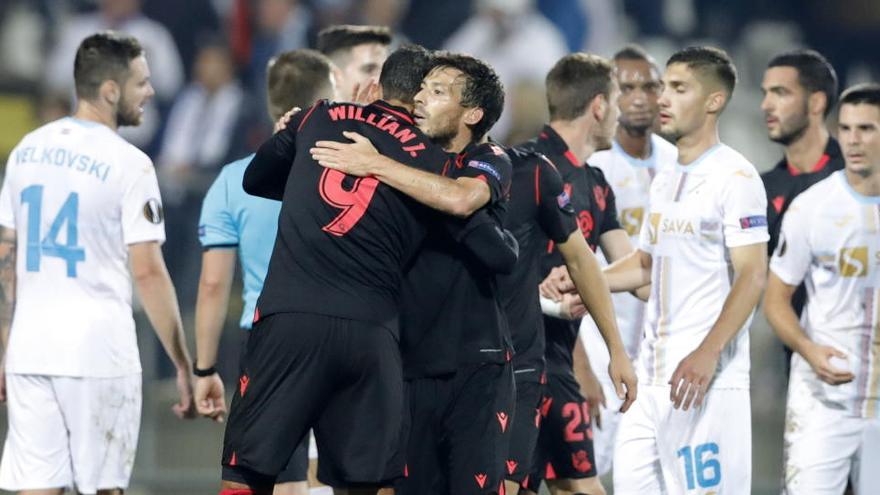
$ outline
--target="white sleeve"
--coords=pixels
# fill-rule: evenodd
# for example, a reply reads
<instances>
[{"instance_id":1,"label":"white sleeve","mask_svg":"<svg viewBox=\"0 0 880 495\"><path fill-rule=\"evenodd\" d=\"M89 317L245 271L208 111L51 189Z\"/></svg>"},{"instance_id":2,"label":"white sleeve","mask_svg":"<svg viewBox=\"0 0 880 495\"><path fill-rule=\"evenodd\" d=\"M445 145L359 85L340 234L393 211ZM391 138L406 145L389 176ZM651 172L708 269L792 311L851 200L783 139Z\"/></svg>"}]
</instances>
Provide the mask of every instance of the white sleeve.
<instances>
[{"instance_id":1,"label":"white sleeve","mask_svg":"<svg viewBox=\"0 0 880 495\"><path fill-rule=\"evenodd\" d=\"M762 181L753 167L747 168L743 167L736 170L727 177L719 199L722 212L723 230L725 245L729 248L767 242L769 238L767 219L767 205L766 194Z\"/></svg>"},{"instance_id":2,"label":"white sleeve","mask_svg":"<svg viewBox=\"0 0 880 495\"><path fill-rule=\"evenodd\" d=\"M808 272L812 259L812 251L809 233L810 224L807 213L801 208L801 202L796 199L789 208L783 219L778 245L771 258L770 269L786 284L796 286L802 282Z\"/></svg>"},{"instance_id":3,"label":"white sleeve","mask_svg":"<svg viewBox=\"0 0 880 495\"><path fill-rule=\"evenodd\" d=\"M137 170L132 172L133 177L127 187L122 199L122 221L123 239L126 244L153 241L164 242L165 238L164 221L164 213L155 170L149 159L144 156L141 164L132 166Z\"/></svg>"},{"instance_id":4,"label":"white sleeve","mask_svg":"<svg viewBox=\"0 0 880 495\"><path fill-rule=\"evenodd\" d=\"M15 229L14 207L11 188L11 174L13 158L16 154L14 149L7 162L2 188L0 191L0 226L8 228Z\"/></svg>"}]
</instances>

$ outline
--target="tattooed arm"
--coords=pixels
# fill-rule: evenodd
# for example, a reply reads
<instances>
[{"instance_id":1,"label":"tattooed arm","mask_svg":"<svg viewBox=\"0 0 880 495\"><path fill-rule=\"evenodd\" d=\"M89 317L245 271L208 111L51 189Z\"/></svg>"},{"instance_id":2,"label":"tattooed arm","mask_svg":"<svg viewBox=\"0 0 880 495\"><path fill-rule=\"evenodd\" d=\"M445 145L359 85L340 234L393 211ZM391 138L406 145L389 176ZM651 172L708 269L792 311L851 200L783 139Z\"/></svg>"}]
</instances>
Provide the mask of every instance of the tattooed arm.
<instances>
[{"instance_id":1,"label":"tattooed arm","mask_svg":"<svg viewBox=\"0 0 880 495\"><path fill-rule=\"evenodd\" d=\"M2 360L0 360L0 401L6 402L5 366L5 356L15 303L16 265L16 230L0 226L0 339L2 339Z\"/></svg>"}]
</instances>

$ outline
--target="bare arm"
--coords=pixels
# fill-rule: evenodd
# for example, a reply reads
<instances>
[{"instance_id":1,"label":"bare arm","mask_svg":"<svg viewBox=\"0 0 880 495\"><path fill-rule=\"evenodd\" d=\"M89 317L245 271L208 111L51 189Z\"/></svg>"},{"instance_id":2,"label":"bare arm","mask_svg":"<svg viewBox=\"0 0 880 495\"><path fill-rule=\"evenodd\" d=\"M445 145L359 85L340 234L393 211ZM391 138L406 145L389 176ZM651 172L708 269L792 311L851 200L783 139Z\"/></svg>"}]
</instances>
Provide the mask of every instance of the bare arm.
<instances>
[{"instance_id":1,"label":"bare arm","mask_svg":"<svg viewBox=\"0 0 880 495\"><path fill-rule=\"evenodd\" d=\"M768 278L766 292L764 298L764 310L768 320L778 336L786 345L799 354L810 364L820 379L832 385L846 383L854 379L854 375L850 372L832 366L829 361L830 357L847 358L846 354L830 346L820 345L812 341L804 331L791 304L791 298L798 287L784 283L772 270Z\"/></svg>"},{"instance_id":2,"label":"bare arm","mask_svg":"<svg viewBox=\"0 0 880 495\"><path fill-rule=\"evenodd\" d=\"M596 427L601 428L601 408L606 407L606 399L601 385L592 368L582 340L579 337L576 341L572 355L574 375L580 387L582 393L588 402L590 410L590 417Z\"/></svg>"},{"instance_id":3,"label":"bare arm","mask_svg":"<svg viewBox=\"0 0 880 495\"><path fill-rule=\"evenodd\" d=\"M599 239L599 244L609 263L612 264L636 252L630 241L629 237L623 229L615 229L602 234ZM647 284L643 284L635 290L629 290L633 295L643 301L647 301L650 294L650 280ZM631 284L639 283L644 281L645 276L650 277L650 264L647 265L647 274L640 271L638 277L629 282ZM614 280L609 280L609 286L612 286L612 282L616 285L621 285L621 280L618 278ZM622 292L612 287L610 292ZM631 275L636 276L635 272Z\"/></svg>"},{"instance_id":4,"label":"bare arm","mask_svg":"<svg viewBox=\"0 0 880 495\"><path fill-rule=\"evenodd\" d=\"M720 354L730 341L740 330L758 303L766 281L767 263L766 242L730 248L730 257L734 270L733 284L719 316L709 332L697 348L680 362L670 381L671 386L670 397L677 409L683 403L686 411L692 404L699 406L714 376Z\"/></svg>"},{"instance_id":5,"label":"bare arm","mask_svg":"<svg viewBox=\"0 0 880 495\"><path fill-rule=\"evenodd\" d=\"M618 329L608 286L595 256L587 245L580 231L574 231L565 242L558 245L559 250L565 260L569 274L584 304L600 331L611 356L611 363L609 367L610 378L614 384L619 397L625 399L620 411L626 411L636 397L636 376L623 345Z\"/></svg>"},{"instance_id":6,"label":"bare arm","mask_svg":"<svg viewBox=\"0 0 880 495\"><path fill-rule=\"evenodd\" d=\"M452 179L411 167L379 154L368 139L356 133L344 132L345 137L353 140L353 144L330 141L319 141L311 151L312 156L321 165L354 176L372 176L389 186L398 190L417 201L429 207L454 216L467 217L488 203L491 198L490 188L483 180L467 177Z\"/></svg>"},{"instance_id":7,"label":"bare arm","mask_svg":"<svg viewBox=\"0 0 880 495\"><path fill-rule=\"evenodd\" d=\"M8 343L8 339L15 307L16 263L16 230L0 226L0 337L2 337L2 350L4 357Z\"/></svg>"},{"instance_id":8,"label":"bare arm","mask_svg":"<svg viewBox=\"0 0 880 495\"><path fill-rule=\"evenodd\" d=\"M177 369L177 386L181 401L173 407L175 412L179 417L192 417L193 413L191 372L192 364L185 342L183 328L174 287L166 268L158 242L145 242L129 245L129 253L132 275L148 317L165 350Z\"/></svg>"},{"instance_id":9,"label":"bare arm","mask_svg":"<svg viewBox=\"0 0 880 495\"><path fill-rule=\"evenodd\" d=\"M216 248L203 251L201 273L199 283L195 317L196 335L197 366L201 369L206 369L215 366L220 337L226 317L230 293L234 275L236 258L236 250Z\"/></svg>"}]
</instances>

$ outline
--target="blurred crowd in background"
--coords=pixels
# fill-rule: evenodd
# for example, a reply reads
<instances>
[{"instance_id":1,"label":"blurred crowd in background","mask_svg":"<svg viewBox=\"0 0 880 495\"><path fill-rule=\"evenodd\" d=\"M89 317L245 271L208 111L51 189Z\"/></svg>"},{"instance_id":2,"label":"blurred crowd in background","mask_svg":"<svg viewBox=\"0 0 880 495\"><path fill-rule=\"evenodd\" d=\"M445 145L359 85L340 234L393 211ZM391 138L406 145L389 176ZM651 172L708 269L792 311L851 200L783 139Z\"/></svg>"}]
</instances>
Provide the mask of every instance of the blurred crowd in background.
<instances>
[{"instance_id":1,"label":"blurred crowd in background","mask_svg":"<svg viewBox=\"0 0 880 495\"><path fill-rule=\"evenodd\" d=\"M585 51L607 56L631 41L639 43L662 64L673 51L690 44L709 44L726 49L735 60L741 81L722 122L722 139L748 157L761 171L769 168L781 157L781 149L767 139L760 107L760 81L769 58L782 51L806 45L823 53L836 68L843 88L860 81L878 80L880 61L880 3L876 0L598 0L1 0L0 5L0 162L5 163L8 153L26 132L69 113L73 103L73 57L80 40L92 32L108 29L122 30L138 38L146 50L156 94L140 127L123 129L120 134L152 156L159 174L167 216L166 259L178 292L185 322L192 322L200 264L197 224L202 197L223 164L252 152L273 130L266 116L265 67L270 57L285 50L315 46L316 33L331 24L387 24L395 33L395 44L414 42L430 48L467 52L492 64L501 78L507 91L505 111L490 136L503 143L519 142L535 134L547 118L543 82L548 69L563 55L572 51ZM752 349L777 364L783 362L781 352ZM771 381L767 391L758 383L752 394L776 394ZM239 314L233 307L228 316L233 330ZM756 421L761 421L760 403L754 400ZM762 367L760 356L753 358L753 371ZM144 360L159 358L144 352Z\"/></svg>"}]
</instances>

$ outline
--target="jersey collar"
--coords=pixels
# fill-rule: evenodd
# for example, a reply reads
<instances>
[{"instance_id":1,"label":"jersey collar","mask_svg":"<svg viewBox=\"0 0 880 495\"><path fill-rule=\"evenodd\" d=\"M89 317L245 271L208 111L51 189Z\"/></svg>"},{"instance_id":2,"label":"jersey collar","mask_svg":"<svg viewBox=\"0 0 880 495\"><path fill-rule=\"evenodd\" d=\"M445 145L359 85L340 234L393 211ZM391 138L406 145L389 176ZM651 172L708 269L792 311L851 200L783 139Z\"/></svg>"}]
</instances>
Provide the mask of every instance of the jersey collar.
<instances>
[{"instance_id":1,"label":"jersey collar","mask_svg":"<svg viewBox=\"0 0 880 495\"><path fill-rule=\"evenodd\" d=\"M842 155L838 142L830 135L824 153L808 172L805 173L790 165L784 157L776 164L775 168L786 171L791 177L807 174L817 173L825 169L830 164L833 166L841 161Z\"/></svg>"},{"instance_id":2,"label":"jersey collar","mask_svg":"<svg viewBox=\"0 0 880 495\"><path fill-rule=\"evenodd\" d=\"M843 169L839 171L835 172L844 188L856 201L863 204L880 205L880 196L869 196L861 194L851 187L847 179L846 173Z\"/></svg>"},{"instance_id":3,"label":"jersey collar","mask_svg":"<svg viewBox=\"0 0 880 495\"><path fill-rule=\"evenodd\" d=\"M571 165L578 168L584 167L584 163L579 162L564 140L549 124L545 124L541 132L538 137L538 140L543 143L556 154L564 156Z\"/></svg>"}]
</instances>

